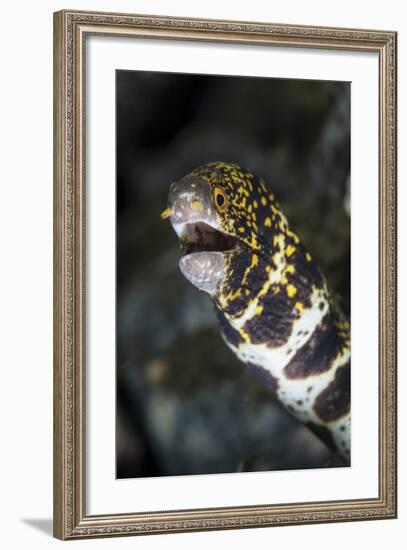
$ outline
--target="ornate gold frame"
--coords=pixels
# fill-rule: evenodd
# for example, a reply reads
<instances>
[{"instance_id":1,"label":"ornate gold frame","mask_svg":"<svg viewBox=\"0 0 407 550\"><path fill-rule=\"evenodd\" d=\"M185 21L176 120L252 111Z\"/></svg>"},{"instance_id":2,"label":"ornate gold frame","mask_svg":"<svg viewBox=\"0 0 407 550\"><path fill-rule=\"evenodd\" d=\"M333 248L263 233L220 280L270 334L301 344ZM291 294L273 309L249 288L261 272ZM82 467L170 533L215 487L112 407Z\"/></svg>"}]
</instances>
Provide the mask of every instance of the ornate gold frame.
<instances>
[{"instance_id":1,"label":"ornate gold frame","mask_svg":"<svg viewBox=\"0 0 407 550\"><path fill-rule=\"evenodd\" d=\"M396 518L396 44L397 36L395 32L297 26L257 23L71 11L61 11L54 14L54 345L54 535L60 539L254 527L280 525L390 518ZM85 275L85 210L86 204L84 158L85 153L84 100L84 53L86 36L97 33L119 36L289 46L377 52L379 64L379 236L379 496L371 499L321 502L303 504L269 505L94 516L86 515L85 426L85 332L86 314Z\"/></svg>"}]
</instances>

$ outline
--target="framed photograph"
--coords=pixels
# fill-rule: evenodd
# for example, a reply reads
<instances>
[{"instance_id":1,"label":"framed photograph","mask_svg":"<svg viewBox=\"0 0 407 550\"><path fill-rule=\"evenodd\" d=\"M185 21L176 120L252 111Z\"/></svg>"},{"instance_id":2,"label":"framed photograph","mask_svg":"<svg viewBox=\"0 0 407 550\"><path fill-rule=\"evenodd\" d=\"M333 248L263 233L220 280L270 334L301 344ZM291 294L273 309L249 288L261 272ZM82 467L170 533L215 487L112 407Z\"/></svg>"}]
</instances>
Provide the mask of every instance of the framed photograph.
<instances>
[{"instance_id":1,"label":"framed photograph","mask_svg":"<svg viewBox=\"0 0 407 550\"><path fill-rule=\"evenodd\" d=\"M61 539L396 518L396 32L330 28L60 10L54 17L54 535Z\"/></svg>"}]
</instances>

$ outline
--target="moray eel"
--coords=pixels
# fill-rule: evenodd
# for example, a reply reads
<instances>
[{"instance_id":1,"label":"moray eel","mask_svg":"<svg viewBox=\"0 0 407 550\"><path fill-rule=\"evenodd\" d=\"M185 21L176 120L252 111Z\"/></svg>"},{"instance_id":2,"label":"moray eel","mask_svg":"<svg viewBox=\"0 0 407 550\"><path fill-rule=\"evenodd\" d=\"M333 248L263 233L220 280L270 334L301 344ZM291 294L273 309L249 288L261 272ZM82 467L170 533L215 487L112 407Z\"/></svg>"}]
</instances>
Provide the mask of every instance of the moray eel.
<instances>
[{"instance_id":1,"label":"moray eel","mask_svg":"<svg viewBox=\"0 0 407 550\"><path fill-rule=\"evenodd\" d=\"M279 205L263 179L235 164L216 162L199 167L170 186L167 209L162 213L162 218L168 218L181 243L182 256L179 263L180 271L197 288L208 293L214 303L223 338L235 355L267 386L290 413L307 426L349 465L350 459L350 324L331 295L324 277L313 259L289 224Z\"/></svg>"}]
</instances>

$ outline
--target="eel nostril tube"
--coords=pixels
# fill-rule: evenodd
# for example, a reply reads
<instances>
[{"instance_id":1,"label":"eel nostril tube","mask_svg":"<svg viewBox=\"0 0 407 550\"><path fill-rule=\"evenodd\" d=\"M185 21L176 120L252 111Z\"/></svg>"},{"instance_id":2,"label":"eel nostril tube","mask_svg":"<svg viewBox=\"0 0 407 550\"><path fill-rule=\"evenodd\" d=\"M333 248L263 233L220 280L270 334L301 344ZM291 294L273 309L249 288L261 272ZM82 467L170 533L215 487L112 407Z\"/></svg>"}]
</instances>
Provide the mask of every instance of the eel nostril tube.
<instances>
[{"instance_id":1,"label":"eel nostril tube","mask_svg":"<svg viewBox=\"0 0 407 550\"><path fill-rule=\"evenodd\" d=\"M200 200L194 199L193 201L192 199L191 205L194 210L202 210L202 204Z\"/></svg>"},{"instance_id":2,"label":"eel nostril tube","mask_svg":"<svg viewBox=\"0 0 407 550\"><path fill-rule=\"evenodd\" d=\"M161 218L163 219L167 219L172 213L172 208L166 208L161 214Z\"/></svg>"}]
</instances>

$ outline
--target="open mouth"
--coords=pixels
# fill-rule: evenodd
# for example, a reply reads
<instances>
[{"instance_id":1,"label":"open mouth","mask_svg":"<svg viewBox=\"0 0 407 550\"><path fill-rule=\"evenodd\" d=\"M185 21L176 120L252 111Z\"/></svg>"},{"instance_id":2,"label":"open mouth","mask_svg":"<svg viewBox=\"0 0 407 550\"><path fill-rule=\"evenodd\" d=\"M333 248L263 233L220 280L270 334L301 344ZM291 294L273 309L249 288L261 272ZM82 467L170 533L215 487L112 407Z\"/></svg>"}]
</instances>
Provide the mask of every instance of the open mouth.
<instances>
[{"instance_id":1,"label":"open mouth","mask_svg":"<svg viewBox=\"0 0 407 550\"><path fill-rule=\"evenodd\" d=\"M233 249L237 243L238 240L212 227L204 222L200 221L201 222L188 223L184 225L180 233L181 251L184 256L192 253L209 251L224 252Z\"/></svg>"}]
</instances>

